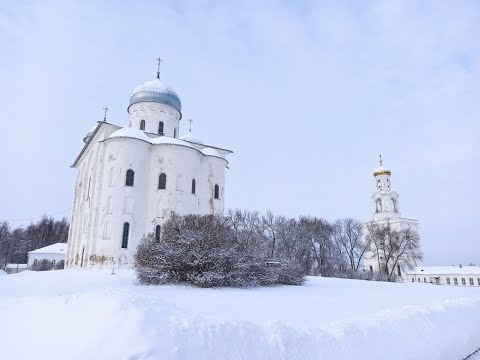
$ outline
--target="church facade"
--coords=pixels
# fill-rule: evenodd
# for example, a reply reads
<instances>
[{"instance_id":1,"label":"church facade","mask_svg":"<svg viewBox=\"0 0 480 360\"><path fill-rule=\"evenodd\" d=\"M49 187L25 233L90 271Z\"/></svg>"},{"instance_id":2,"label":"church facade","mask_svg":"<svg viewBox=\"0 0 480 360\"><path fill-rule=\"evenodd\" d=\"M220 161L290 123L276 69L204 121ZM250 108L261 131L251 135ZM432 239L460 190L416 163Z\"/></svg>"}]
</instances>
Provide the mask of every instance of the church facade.
<instances>
[{"instance_id":1,"label":"church facade","mask_svg":"<svg viewBox=\"0 0 480 360\"><path fill-rule=\"evenodd\" d=\"M363 233L365 242L369 226L373 225L384 226L389 225L391 229L399 232L407 230L418 234L418 220L402 217L400 211L399 198L399 194L391 189L391 171L383 166L383 162L380 156L380 163L378 168L374 170L374 174L376 190L371 197L373 214L373 219L364 224ZM381 272L384 265L383 255L379 251L375 251L375 246L371 243L371 247L366 250L364 257L364 263L366 271L375 272ZM406 269L401 262L396 267L397 276L404 277Z\"/></svg>"},{"instance_id":2,"label":"church facade","mask_svg":"<svg viewBox=\"0 0 480 360\"><path fill-rule=\"evenodd\" d=\"M129 127L123 127L107 122L106 118L89 131L84 139L85 145L72 165L78 172L76 183L65 267L73 268L112 267L131 267L136 248L141 238L152 232L159 239L164 223L173 211L181 215L192 214L210 214L223 213L225 189L225 171L228 165L226 157L231 151L227 149L207 145L190 133L179 138L179 125L182 118L180 98L174 90L162 82L157 73L157 78L136 87L131 96L128 109Z\"/></svg>"}]
</instances>

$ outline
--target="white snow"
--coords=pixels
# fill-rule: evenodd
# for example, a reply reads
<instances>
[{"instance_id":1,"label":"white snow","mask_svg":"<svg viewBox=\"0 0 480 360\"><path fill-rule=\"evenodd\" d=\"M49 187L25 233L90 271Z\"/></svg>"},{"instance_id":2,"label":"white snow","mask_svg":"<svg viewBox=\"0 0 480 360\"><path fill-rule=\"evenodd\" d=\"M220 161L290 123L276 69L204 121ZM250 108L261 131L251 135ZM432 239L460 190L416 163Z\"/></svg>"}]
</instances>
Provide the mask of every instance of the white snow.
<instances>
[{"instance_id":1,"label":"white snow","mask_svg":"<svg viewBox=\"0 0 480 360\"><path fill-rule=\"evenodd\" d=\"M145 141L151 143L151 141L149 137L142 131L138 129L130 127L125 127L120 129L119 129L112 133L109 137L110 138L123 138L121 137L133 138Z\"/></svg>"},{"instance_id":2,"label":"white snow","mask_svg":"<svg viewBox=\"0 0 480 360\"><path fill-rule=\"evenodd\" d=\"M66 255L67 249L67 243L57 243L41 248L28 252L30 254L55 254Z\"/></svg>"},{"instance_id":3,"label":"white snow","mask_svg":"<svg viewBox=\"0 0 480 360\"><path fill-rule=\"evenodd\" d=\"M201 151L204 155L209 156L219 157L223 159L219 152L212 148L208 147L201 150Z\"/></svg>"},{"instance_id":4,"label":"white snow","mask_svg":"<svg viewBox=\"0 0 480 360\"><path fill-rule=\"evenodd\" d=\"M414 274L419 275L417 274L434 275L432 274L441 275L456 275L454 274L463 275L480 275L480 266L457 266L454 265L450 266L421 266L407 272L407 274Z\"/></svg>"},{"instance_id":5,"label":"white snow","mask_svg":"<svg viewBox=\"0 0 480 360\"><path fill-rule=\"evenodd\" d=\"M7 274L4 270L0 269L0 276L7 275Z\"/></svg>"},{"instance_id":6,"label":"white snow","mask_svg":"<svg viewBox=\"0 0 480 360\"><path fill-rule=\"evenodd\" d=\"M162 136L150 137L146 135L144 131L135 128L129 127L125 127L115 131L108 138L132 138L141 140L147 142L151 144L165 144L178 145L193 148L191 144L185 141L171 137L166 136Z\"/></svg>"},{"instance_id":7,"label":"white snow","mask_svg":"<svg viewBox=\"0 0 480 360\"><path fill-rule=\"evenodd\" d=\"M181 140L186 140L184 141L192 142L198 144L203 144L203 141L197 137L195 136L190 132L180 137Z\"/></svg>"},{"instance_id":8,"label":"white snow","mask_svg":"<svg viewBox=\"0 0 480 360\"><path fill-rule=\"evenodd\" d=\"M175 95L178 99L178 95L173 88L168 85L167 85L160 80L161 79L156 78L156 79L148 81L142 84L137 86L134 90L131 95L132 96L140 92L146 92L165 93L169 93Z\"/></svg>"},{"instance_id":9,"label":"white snow","mask_svg":"<svg viewBox=\"0 0 480 360\"><path fill-rule=\"evenodd\" d=\"M133 271L117 271L115 276L110 271L63 270L48 272L25 272L0 278L0 339L3 359L46 358L91 359L317 359L460 359L480 347L480 288L439 286L414 283L387 283L310 277L304 287L289 286L251 289L202 289L185 286L136 286Z\"/></svg>"}]
</instances>

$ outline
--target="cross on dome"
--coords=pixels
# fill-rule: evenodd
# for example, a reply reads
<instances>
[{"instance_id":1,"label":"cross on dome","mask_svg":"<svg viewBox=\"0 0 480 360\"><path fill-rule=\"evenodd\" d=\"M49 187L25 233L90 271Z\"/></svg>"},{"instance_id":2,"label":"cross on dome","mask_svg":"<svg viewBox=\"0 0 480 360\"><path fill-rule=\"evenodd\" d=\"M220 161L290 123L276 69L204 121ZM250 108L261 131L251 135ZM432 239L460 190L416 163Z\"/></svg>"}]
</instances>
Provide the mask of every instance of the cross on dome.
<instances>
[{"instance_id":1,"label":"cross on dome","mask_svg":"<svg viewBox=\"0 0 480 360\"><path fill-rule=\"evenodd\" d=\"M103 121L106 121L107 115L107 111L109 111L108 107L105 107L103 108L104 112L104 117Z\"/></svg>"},{"instance_id":2,"label":"cross on dome","mask_svg":"<svg viewBox=\"0 0 480 360\"><path fill-rule=\"evenodd\" d=\"M160 66L162 61L163 63L163 61L160 57L156 59L158 61L157 74L157 79L160 79Z\"/></svg>"}]
</instances>

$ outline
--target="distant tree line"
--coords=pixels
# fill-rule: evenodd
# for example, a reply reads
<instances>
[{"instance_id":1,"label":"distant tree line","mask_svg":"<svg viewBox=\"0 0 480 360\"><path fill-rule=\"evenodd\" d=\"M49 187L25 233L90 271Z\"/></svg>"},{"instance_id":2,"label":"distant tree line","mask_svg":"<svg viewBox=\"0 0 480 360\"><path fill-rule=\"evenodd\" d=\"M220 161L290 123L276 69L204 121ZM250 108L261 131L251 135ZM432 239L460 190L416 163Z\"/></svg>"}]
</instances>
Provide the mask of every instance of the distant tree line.
<instances>
[{"instance_id":1,"label":"distant tree line","mask_svg":"<svg viewBox=\"0 0 480 360\"><path fill-rule=\"evenodd\" d=\"M301 284L304 275L319 275L331 277L395 280L395 267L401 263L408 267L421 258L417 233L410 231L406 233L392 229L389 224L369 227L364 237L362 223L352 218L339 219L333 223L321 218L306 216L291 218L268 212L264 214L254 211L230 210L224 215L207 216L189 215L184 217L174 214L164 226L159 240L152 233L140 242L136 256L137 277L141 283L190 283L201 286L244 286L282 283L287 284ZM383 257L388 260L380 266L381 272L375 274L363 268L363 259L367 251L371 251L378 258Z\"/></svg>"},{"instance_id":2,"label":"distant tree line","mask_svg":"<svg viewBox=\"0 0 480 360\"><path fill-rule=\"evenodd\" d=\"M56 220L51 217L44 216L37 222L24 227L12 228L8 222L4 221L0 221L0 267L4 268L7 263L27 263L27 252L59 242L67 242L68 238L69 223L65 217L60 220Z\"/></svg>"}]
</instances>

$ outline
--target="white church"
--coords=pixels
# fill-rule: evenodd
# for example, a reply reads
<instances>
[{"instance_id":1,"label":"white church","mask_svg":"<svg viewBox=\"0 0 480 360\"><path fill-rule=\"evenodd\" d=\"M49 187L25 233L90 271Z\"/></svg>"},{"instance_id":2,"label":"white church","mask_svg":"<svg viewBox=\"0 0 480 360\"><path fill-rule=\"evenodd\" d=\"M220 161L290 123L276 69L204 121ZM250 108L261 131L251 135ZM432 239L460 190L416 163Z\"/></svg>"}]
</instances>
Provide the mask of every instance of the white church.
<instances>
[{"instance_id":1,"label":"white church","mask_svg":"<svg viewBox=\"0 0 480 360\"><path fill-rule=\"evenodd\" d=\"M161 81L158 70L157 78L137 86L131 94L128 110L129 126L123 127L107 122L106 117L87 133L84 146L72 165L78 172L76 183L66 259L66 268L121 267L133 267L135 250L141 238L152 232L159 239L164 223L173 211L179 214L209 214L224 213L225 171L228 167L227 156L230 150L205 144L189 132L185 136L179 137L182 108L180 98L174 90Z\"/></svg>"},{"instance_id":2,"label":"white church","mask_svg":"<svg viewBox=\"0 0 480 360\"><path fill-rule=\"evenodd\" d=\"M418 220L402 217L400 212L399 199L399 194L391 189L391 171L383 166L383 162L380 155L380 163L378 168L374 170L374 174L376 190L371 197L372 202L373 218L372 220L364 224L364 237L367 233L367 226L371 224L385 225L388 222L393 230L401 230L410 229L418 234ZM365 269L371 272L380 272L379 261L383 258L377 259L373 251L369 249L365 253L364 263ZM402 264L398 264L397 275L404 277L406 269L403 268Z\"/></svg>"}]
</instances>

